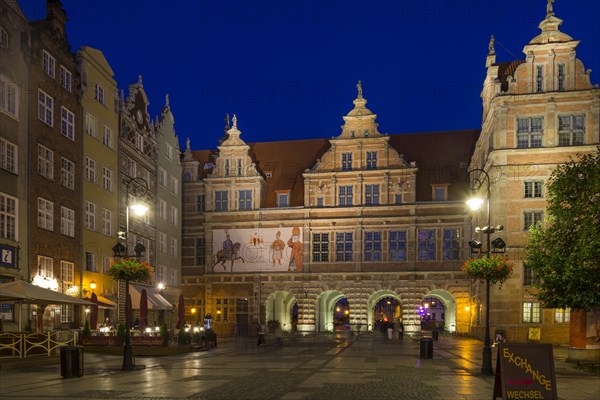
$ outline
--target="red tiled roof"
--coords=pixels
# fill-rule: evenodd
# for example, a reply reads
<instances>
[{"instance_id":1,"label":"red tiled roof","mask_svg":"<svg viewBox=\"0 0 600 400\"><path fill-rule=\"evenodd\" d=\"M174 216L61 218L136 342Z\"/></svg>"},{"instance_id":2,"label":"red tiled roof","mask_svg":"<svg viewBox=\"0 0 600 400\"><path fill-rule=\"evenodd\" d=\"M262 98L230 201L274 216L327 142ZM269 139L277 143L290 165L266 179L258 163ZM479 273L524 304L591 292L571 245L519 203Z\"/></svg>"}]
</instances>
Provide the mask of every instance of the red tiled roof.
<instances>
[{"instance_id":1,"label":"red tiled roof","mask_svg":"<svg viewBox=\"0 0 600 400\"><path fill-rule=\"evenodd\" d=\"M518 66L526 62L525 60L516 60L508 62L500 62L493 65L498 66L498 78L501 83L501 91L508 91L508 77L513 76Z\"/></svg>"}]
</instances>

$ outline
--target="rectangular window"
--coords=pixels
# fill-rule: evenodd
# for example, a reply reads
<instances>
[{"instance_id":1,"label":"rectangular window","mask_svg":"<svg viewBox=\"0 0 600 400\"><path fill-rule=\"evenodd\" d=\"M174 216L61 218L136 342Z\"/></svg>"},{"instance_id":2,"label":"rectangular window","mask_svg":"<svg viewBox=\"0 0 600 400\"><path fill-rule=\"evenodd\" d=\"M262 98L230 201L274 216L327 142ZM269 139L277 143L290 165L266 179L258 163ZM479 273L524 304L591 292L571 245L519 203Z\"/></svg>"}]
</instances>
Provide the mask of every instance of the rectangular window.
<instances>
[{"instance_id":1,"label":"rectangular window","mask_svg":"<svg viewBox=\"0 0 600 400\"><path fill-rule=\"evenodd\" d=\"M156 281L160 283L166 283L166 273L167 269L166 266L162 265L158 265L156 271Z\"/></svg>"},{"instance_id":2,"label":"rectangular window","mask_svg":"<svg viewBox=\"0 0 600 400\"><path fill-rule=\"evenodd\" d=\"M525 181L524 184L524 197L527 198L542 198L543 196L542 189L543 185L543 181L537 180L533 181Z\"/></svg>"},{"instance_id":3,"label":"rectangular window","mask_svg":"<svg viewBox=\"0 0 600 400\"><path fill-rule=\"evenodd\" d=\"M317 197L317 202L316 206L320 208L324 207L324 198L322 197Z\"/></svg>"},{"instance_id":4,"label":"rectangular window","mask_svg":"<svg viewBox=\"0 0 600 400\"><path fill-rule=\"evenodd\" d=\"M447 194L446 196L447 191L447 187L443 186L434 186L433 189L433 201L443 201L447 200Z\"/></svg>"},{"instance_id":5,"label":"rectangular window","mask_svg":"<svg viewBox=\"0 0 600 400\"><path fill-rule=\"evenodd\" d=\"M38 263L37 274L43 277L48 278L53 278L54 276L53 263L53 259L49 257L42 256L38 256Z\"/></svg>"},{"instance_id":6,"label":"rectangular window","mask_svg":"<svg viewBox=\"0 0 600 400\"><path fill-rule=\"evenodd\" d=\"M526 286L530 286L537 285L540 283L540 279L536 277L534 270L526 264L524 262L523 267L523 285Z\"/></svg>"},{"instance_id":7,"label":"rectangular window","mask_svg":"<svg viewBox=\"0 0 600 400\"><path fill-rule=\"evenodd\" d=\"M178 208L174 206L171 206L170 213L170 223L173 225L177 225L178 223Z\"/></svg>"},{"instance_id":8,"label":"rectangular window","mask_svg":"<svg viewBox=\"0 0 600 400\"><path fill-rule=\"evenodd\" d=\"M395 194L395 203L396 205L400 205L403 204L403 195L401 194Z\"/></svg>"},{"instance_id":9,"label":"rectangular window","mask_svg":"<svg viewBox=\"0 0 600 400\"><path fill-rule=\"evenodd\" d=\"M536 92L538 92L538 93L543 91L543 67L542 65L538 65L536 68L536 73L537 71L536 78Z\"/></svg>"},{"instance_id":10,"label":"rectangular window","mask_svg":"<svg viewBox=\"0 0 600 400\"><path fill-rule=\"evenodd\" d=\"M278 193L277 195L277 199L278 207L288 207L289 205L289 193Z\"/></svg>"},{"instance_id":11,"label":"rectangular window","mask_svg":"<svg viewBox=\"0 0 600 400\"><path fill-rule=\"evenodd\" d=\"M407 261L407 231L389 231L389 261Z\"/></svg>"},{"instance_id":12,"label":"rectangular window","mask_svg":"<svg viewBox=\"0 0 600 400\"><path fill-rule=\"evenodd\" d=\"M178 252L177 245L178 242L176 238L171 238L170 249L170 256L173 257L177 257Z\"/></svg>"},{"instance_id":13,"label":"rectangular window","mask_svg":"<svg viewBox=\"0 0 600 400\"><path fill-rule=\"evenodd\" d=\"M107 235L108 236L112 236L113 233L112 228L112 211L107 209L103 208L102 214L103 226L103 234Z\"/></svg>"},{"instance_id":14,"label":"rectangular window","mask_svg":"<svg viewBox=\"0 0 600 400\"><path fill-rule=\"evenodd\" d=\"M205 196L203 195L197 195L196 198L196 211L199 212L204 212L205 210Z\"/></svg>"},{"instance_id":15,"label":"rectangular window","mask_svg":"<svg viewBox=\"0 0 600 400\"><path fill-rule=\"evenodd\" d=\"M159 252L165 254L167 253L167 237L166 233L162 232L159 232Z\"/></svg>"},{"instance_id":16,"label":"rectangular window","mask_svg":"<svg viewBox=\"0 0 600 400\"><path fill-rule=\"evenodd\" d=\"M20 92L18 86L13 82L8 80L4 75L0 74L0 109L4 110L15 117L18 117L19 97Z\"/></svg>"},{"instance_id":17,"label":"rectangular window","mask_svg":"<svg viewBox=\"0 0 600 400\"><path fill-rule=\"evenodd\" d=\"M228 211L228 191L216 191L215 194L215 211L221 211L219 212Z\"/></svg>"},{"instance_id":18,"label":"rectangular window","mask_svg":"<svg viewBox=\"0 0 600 400\"><path fill-rule=\"evenodd\" d=\"M86 157L86 167L85 172L86 178L89 182L96 183L97 175L97 165L96 161L88 157Z\"/></svg>"},{"instance_id":19,"label":"rectangular window","mask_svg":"<svg viewBox=\"0 0 600 400\"><path fill-rule=\"evenodd\" d=\"M541 211L527 211L525 212L524 213L524 221L523 230L525 231L529 230L530 227L537 225L537 223L541 222L543 218L543 212Z\"/></svg>"},{"instance_id":20,"label":"rectangular window","mask_svg":"<svg viewBox=\"0 0 600 400\"><path fill-rule=\"evenodd\" d=\"M86 113L85 120L85 132L89 135L94 138L97 138L96 121L95 117L89 113Z\"/></svg>"},{"instance_id":21,"label":"rectangular window","mask_svg":"<svg viewBox=\"0 0 600 400\"><path fill-rule=\"evenodd\" d=\"M145 151L144 150L144 137L142 134L138 133L136 135L136 141L135 145L137 149L141 152Z\"/></svg>"},{"instance_id":22,"label":"rectangular window","mask_svg":"<svg viewBox=\"0 0 600 400\"><path fill-rule=\"evenodd\" d=\"M39 88L38 93L38 118L49 126L53 126L53 109L54 99Z\"/></svg>"},{"instance_id":23,"label":"rectangular window","mask_svg":"<svg viewBox=\"0 0 600 400\"><path fill-rule=\"evenodd\" d=\"M38 196L38 227L48 230L53 231L53 202L52 202Z\"/></svg>"},{"instance_id":24,"label":"rectangular window","mask_svg":"<svg viewBox=\"0 0 600 400\"><path fill-rule=\"evenodd\" d=\"M536 302L523 302L523 318L522 322L527 323L540 323L541 321L540 316L541 318L541 312L540 303Z\"/></svg>"},{"instance_id":25,"label":"rectangular window","mask_svg":"<svg viewBox=\"0 0 600 400\"><path fill-rule=\"evenodd\" d=\"M178 284L177 270L173 268L172 267L169 271L169 272L170 277L169 284L171 287L176 287ZM227 318L227 309L225 309L225 318Z\"/></svg>"},{"instance_id":26,"label":"rectangular window","mask_svg":"<svg viewBox=\"0 0 600 400\"><path fill-rule=\"evenodd\" d=\"M443 260L459 260L460 242L460 229L443 229Z\"/></svg>"},{"instance_id":27,"label":"rectangular window","mask_svg":"<svg viewBox=\"0 0 600 400\"><path fill-rule=\"evenodd\" d=\"M239 210L252 210L252 190L240 190L239 193Z\"/></svg>"},{"instance_id":28,"label":"rectangular window","mask_svg":"<svg viewBox=\"0 0 600 400\"><path fill-rule=\"evenodd\" d=\"M61 234L71 237L75 237L75 211L66 207L61 206Z\"/></svg>"},{"instance_id":29,"label":"rectangular window","mask_svg":"<svg viewBox=\"0 0 600 400\"><path fill-rule=\"evenodd\" d=\"M166 147L166 156L168 160L172 160L173 158L173 147L169 144L167 142Z\"/></svg>"},{"instance_id":30,"label":"rectangular window","mask_svg":"<svg viewBox=\"0 0 600 400\"><path fill-rule=\"evenodd\" d=\"M365 185L365 201L366 205L379 205L380 193L380 186L377 184L369 184Z\"/></svg>"},{"instance_id":31,"label":"rectangular window","mask_svg":"<svg viewBox=\"0 0 600 400\"><path fill-rule=\"evenodd\" d=\"M90 252L86 252L85 255L86 271L94 272L98 272L97 269L96 256L94 253Z\"/></svg>"},{"instance_id":32,"label":"rectangular window","mask_svg":"<svg viewBox=\"0 0 600 400\"><path fill-rule=\"evenodd\" d=\"M543 117L530 117L526 118L517 118L517 148L538 148L542 146L543 124Z\"/></svg>"},{"instance_id":33,"label":"rectangular window","mask_svg":"<svg viewBox=\"0 0 600 400\"><path fill-rule=\"evenodd\" d=\"M0 168L16 174L18 171L18 147L12 143L0 137Z\"/></svg>"},{"instance_id":34,"label":"rectangular window","mask_svg":"<svg viewBox=\"0 0 600 400\"><path fill-rule=\"evenodd\" d=\"M377 152L375 151L367 151L366 156L366 169L376 169L377 167Z\"/></svg>"},{"instance_id":35,"label":"rectangular window","mask_svg":"<svg viewBox=\"0 0 600 400\"><path fill-rule=\"evenodd\" d=\"M43 57L42 61L43 71L48 75L53 78L55 78L55 67L56 63L54 57L50 55L50 53L45 50L43 50Z\"/></svg>"},{"instance_id":36,"label":"rectangular window","mask_svg":"<svg viewBox=\"0 0 600 400\"><path fill-rule=\"evenodd\" d=\"M112 262L112 258L108 256L103 256L102 273L107 275Z\"/></svg>"},{"instance_id":37,"label":"rectangular window","mask_svg":"<svg viewBox=\"0 0 600 400\"><path fill-rule=\"evenodd\" d=\"M64 66L61 66L60 71L60 83L61 87L70 92L71 92L72 84L72 76L71 72L67 70Z\"/></svg>"},{"instance_id":38,"label":"rectangular window","mask_svg":"<svg viewBox=\"0 0 600 400\"><path fill-rule=\"evenodd\" d=\"M381 261L382 245L382 241L381 232L365 232L364 243L364 261Z\"/></svg>"},{"instance_id":39,"label":"rectangular window","mask_svg":"<svg viewBox=\"0 0 600 400\"><path fill-rule=\"evenodd\" d=\"M560 91L564 91L565 89L564 80L565 82L565 64L558 64L558 90Z\"/></svg>"},{"instance_id":40,"label":"rectangular window","mask_svg":"<svg viewBox=\"0 0 600 400\"><path fill-rule=\"evenodd\" d=\"M75 141L75 136L74 114L63 106L61 106L61 134L66 137L72 141Z\"/></svg>"},{"instance_id":41,"label":"rectangular window","mask_svg":"<svg viewBox=\"0 0 600 400\"><path fill-rule=\"evenodd\" d=\"M352 261L353 241L353 234L350 232L342 232L340 233L336 233L336 261L344 262L347 261Z\"/></svg>"},{"instance_id":42,"label":"rectangular window","mask_svg":"<svg viewBox=\"0 0 600 400\"><path fill-rule=\"evenodd\" d=\"M75 163L65 158L61 158L61 184L66 187L70 189L74 190L75 174Z\"/></svg>"},{"instance_id":43,"label":"rectangular window","mask_svg":"<svg viewBox=\"0 0 600 400\"><path fill-rule=\"evenodd\" d=\"M105 105L105 94L103 86L99 85L101 84L96 83L95 86L94 98L100 103L104 105Z\"/></svg>"},{"instance_id":44,"label":"rectangular window","mask_svg":"<svg viewBox=\"0 0 600 400\"><path fill-rule=\"evenodd\" d=\"M53 151L46 147L38 143L38 172L43 176L49 179L54 179L54 159L53 155L54 155Z\"/></svg>"},{"instance_id":45,"label":"rectangular window","mask_svg":"<svg viewBox=\"0 0 600 400\"><path fill-rule=\"evenodd\" d=\"M418 261L431 261L436 259L435 253L436 249L435 242L435 229L420 229L418 232Z\"/></svg>"},{"instance_id":46,"label":"rectangular window","mask_svg":"<svg viewBox=\"0 0 600 400\"><path fill-rule=\"evenodd\" d=\"M558 309L554 309L554 322L557 323L569 323L570 321L570 308L562 309L564 308L556 308Z\"/></svg>"},{"instance_id":47,"label":"rectangular window","mask_svg":"<svg viewBox=\"0 0 600 400\"><path fill-rule=\"evenodd\" d=\"M167 218L167 204L165 200L161 199L159 199L159 218L166 220Z\"/></svg>"},{"instance_id":48,"label":"rectangular window","mask_svg":"<svg viewBox=\"0 0 600 400\"><path fill-rule=\"evenodd\" d=\"M74 282L74 263L60 260L60 268L61 272L60 276L63 283L64 284L71 284L71 286Z\"/></svg>"},{"instance_id":49,"label":"rectangular window","mask_svg":"<svg viewBox=\"0 0 600 400\"><path fill-rule=\"evenodd\" d=\"M127 162L127 167L128 175L131 177L137 177L137 165L135 161L131 159L128 159Z\"/></svg>"},{"instance_id":50,"label":"rectangular window","mask_svg":"<svg viewBox=\"0 0 600 400\"><path fill-rule=\"evenodd\" d=\"M159 185L165 188L167 187L167 171L164 169L160 167L159 166L158 181Z\"/></svg>"},{"instance_id":51,"label":"rectangular window","mask_svg":"<svg viewBox=\"0 0 600 400\"><path fill-rule=\"evenodd\" d=\"M102 142L104 145L110 148L113 148L113 130L105 125L103 125L103 129Z\"/></svg>"},{"instance_id":52,"label":"rectangular window","mask_svg":"<svg viewBox=\"0 0 600 400\"><path fill-rule=\"evenodd\" d=\"M584 144L585 128L585 114L575 114L577 115L558 116L558 136L559 146L567 146L582 145Z\"/></svg>"},{"instance_id":53,"label":"rectangular window","mask_svg":"<svg viewBox=\"0 0 600 400\"><path fill-rule=\"evenodd\" d=\"M9 37L7 32L1 25L0 28L0 47L7 48L9 47Z\"/></svg>"},{"instance_id":54,"label":"rectangular window","mask_svg":"<svg viewBox=\"0 0 600 400\"><path fill-rule=\"evenodd\" d=\"M110 168L103 167L103 189L107 191L112 192L113 190L113 172Z\"/></svg>"},{"instance_id":55,"label":"rectangular window","mask_svg":"<svg viewBox=\"0 0 600 400\"><path fill-rule=\"evenodd\" d=\"M342 171L348 171L352 170L352 153L342 153Z\"/></svg>"},{"instance_id":56,"label":"rectangular window","mask_svg":"<svg viewBox=\"0 0 600 400\"><path fill-rule=\"evenodd\" d=\"M171 192L176 195L178 194L178 190L179 184L178 179L172 176L171 177L170 181L171 183Z\"/></svg>"},{"instance_id":57,"label":"rectangular window","mask_svg":"<svg viewBox=\"0 0 600 400\"><path fill-rule=\"evenodd\" d=\"M353 204L353 187L351 186L340 186L339 189L339 206L352 206Z\"/></svg>"},{"instance_id":58,"label":"rectangular window","mask_svg":"<svg viewBox=\"0 0 600 400\"><path fill-rule=\"evenodd\" d=\"M195 245L195 265L204 265L206 257L205 249L206 247L204 238L196 238Z\"/></svg>"},{"instance_id":59,"label":"rectangular window","mask_svg":"<svg viewBox=\"0 0 600 400\"><path fill-rule=\"evenodd\" d=\"M225 161L225 176L229 176L230 174L230 161L231 160L227 159Z\"/></svg>"},{"instance_id":60,"label":"rectangular window","mask_svg":"<svg viewBox=\"0 0 600 400\"><path fill-rule=\"evenodd\" d=\"M17 211L18 199L16 198L0 192L0 238L16 241L18 239L17 234Z\"/></svg>"},{"instance_id":61,"label":"rectangular window","mask_svg":"<svg viewBox=\"0 0 600 400\"><path fill-rule=\"evenodd\" d=\"M86 205L85 214L86 214L85 227L90 230L95 231L96 229L96 206L93 202L86 201Z\"/></svg>"}]
</instances>

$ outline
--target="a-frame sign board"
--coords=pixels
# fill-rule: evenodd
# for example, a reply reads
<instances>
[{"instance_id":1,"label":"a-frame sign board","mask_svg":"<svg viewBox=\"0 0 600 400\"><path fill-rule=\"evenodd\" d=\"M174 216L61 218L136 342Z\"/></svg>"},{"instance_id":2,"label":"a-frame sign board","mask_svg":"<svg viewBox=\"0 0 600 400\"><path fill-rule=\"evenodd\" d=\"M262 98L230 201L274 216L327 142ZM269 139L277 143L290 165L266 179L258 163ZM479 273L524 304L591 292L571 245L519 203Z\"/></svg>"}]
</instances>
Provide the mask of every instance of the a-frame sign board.
<instances>
[{"instance_id":1,"label":"a-frame sign board","mask_svg":"<svg viewBox=\"0 0 600 400\"><path fill-rule=\"evenodd\" d=\"M558 399L556 384L556 378L552 348L551 344L537 344L523 343L519 344L499 343L498 350L496 372L494 387L493 400L500 397L504 400L521 399L534 399L553 400Z\"/></svg>"}]
</instances>

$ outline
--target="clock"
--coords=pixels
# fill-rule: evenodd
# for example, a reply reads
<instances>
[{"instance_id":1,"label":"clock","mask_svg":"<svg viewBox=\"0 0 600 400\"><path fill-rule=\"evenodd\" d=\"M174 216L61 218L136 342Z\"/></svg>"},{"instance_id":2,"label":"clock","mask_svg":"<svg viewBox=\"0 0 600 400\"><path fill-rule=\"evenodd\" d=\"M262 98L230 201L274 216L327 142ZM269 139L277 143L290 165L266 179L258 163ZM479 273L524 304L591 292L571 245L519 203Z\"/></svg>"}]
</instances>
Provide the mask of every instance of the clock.
<instances>
[{"instance_id":1,"label":"clock","mask_svg":"<svg viewBox=\"0 0 600 400\"><path fill-rule=\"evenodd\" d=\"M141 124L143 123L143 115L141 110L138 110L136 114L138 124L142 125Z\"/></svg>"}]
</instances>

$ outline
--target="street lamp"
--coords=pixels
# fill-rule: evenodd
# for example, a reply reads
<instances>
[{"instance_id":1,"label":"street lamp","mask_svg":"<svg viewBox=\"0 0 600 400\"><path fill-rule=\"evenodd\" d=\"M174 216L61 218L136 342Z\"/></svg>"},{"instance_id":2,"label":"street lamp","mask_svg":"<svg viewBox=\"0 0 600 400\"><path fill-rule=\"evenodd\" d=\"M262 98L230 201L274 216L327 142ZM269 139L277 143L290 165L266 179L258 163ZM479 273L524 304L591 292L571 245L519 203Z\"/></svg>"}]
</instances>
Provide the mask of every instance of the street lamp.
<instances>
[{"instance_id":1,"label":"street lamp","mask_svg":"<svg viewBox=\"0 0 600 400\"><path fill-rule=\"evenodd\" d=\"M143 216L148 210L148 206L144 204L141 200L147 193L149 189L147 181L139 176L128 180L126 184L125 192L126 196L126 232L118 231L118 239L123 240L125 244L118 241L113 248L114 257L125 258L141 258L146 250L144 245L138 241L134 248L134 255L129 255L129 224L130 210L134 212L137 216ZM122 370L132 370L136 367L133 361L133 354L131 344L130 326L131 327L129 304L129 281L125 281L125 336L123 352L123 361ZM136 202L130 205L130 193L132 194Z\"/></svg>"},{"instance_id":2,"label":"street lamp","mask_svg":"<svg viewBox=\"0 0 600 400\"><path fill-rule=\"evenodd\" d=\"M486 241L485 256L489 258L492 251L491 233L503 231L504 225L499 225L496 227L491 226L490 203L491 195L489 174L485 170L477 168L468 171L469 180L473 174L470 188L473 192L477 192L485 182L487 193L487 225L482 228L476 227L474 232L486 234ZM493 375L491 349L489 309L490 301L490 279L486 277L486 295L485 318L485 333L481 372L482 374ZM472 198L465 203L473 210L477 210L485 201L480 198ZM468 243L473 253L481 253L483 245L480 241L473 239ZM494 252L503 252L506 245L502 239L498 238L493 241Z\"/></svg>"}]
</instances>

